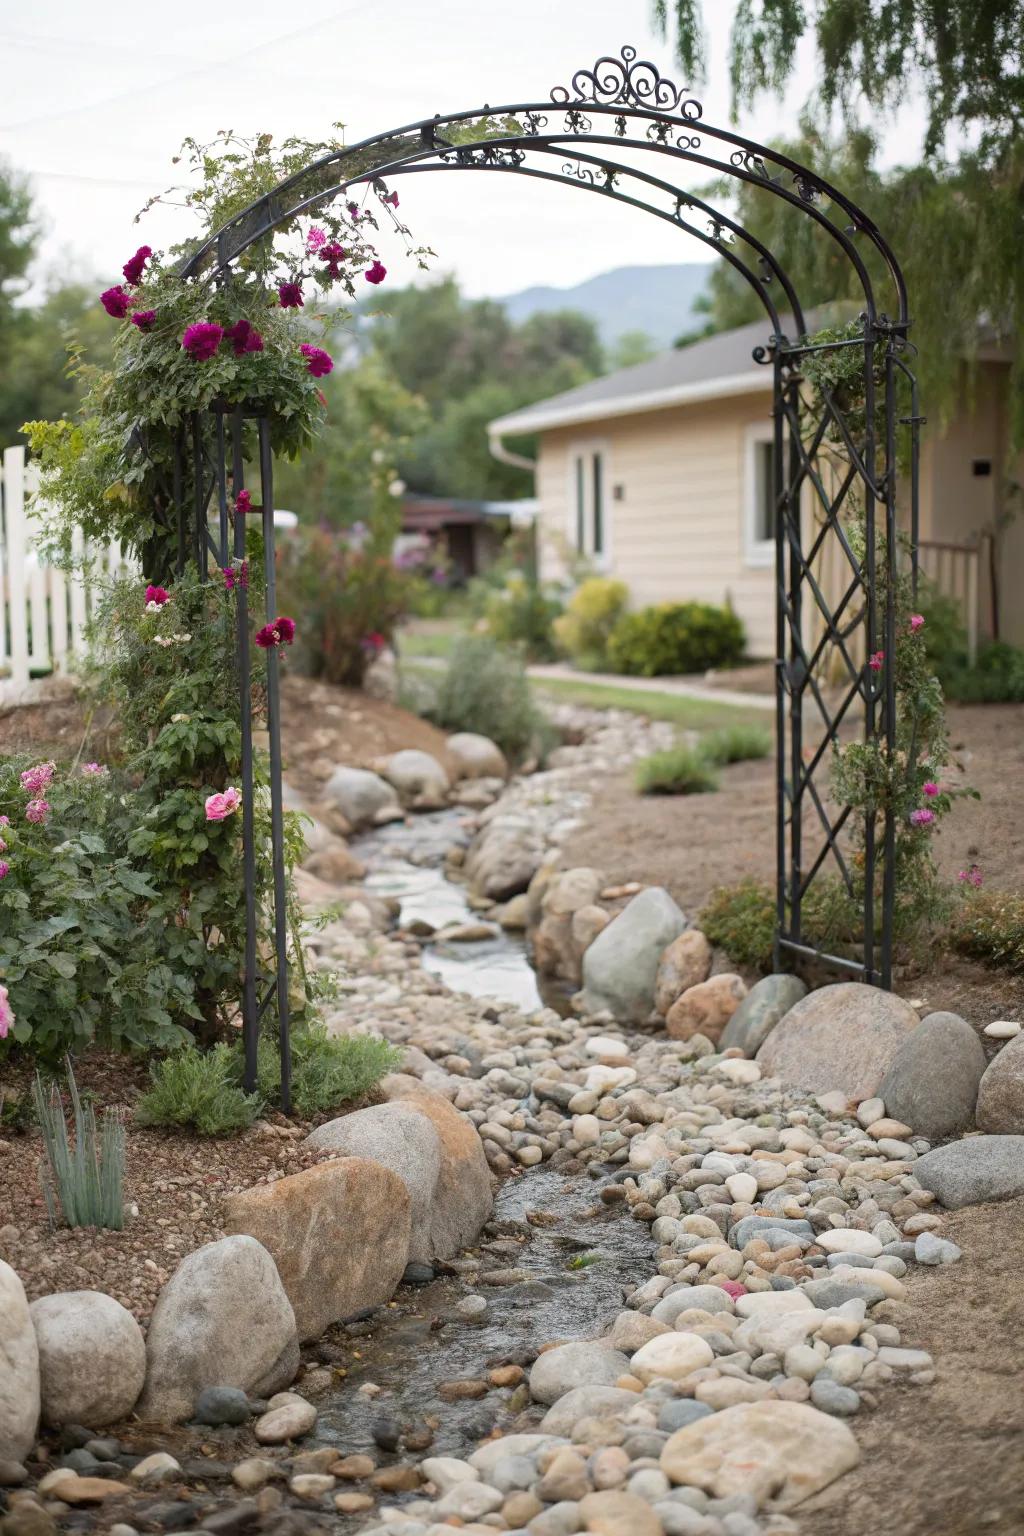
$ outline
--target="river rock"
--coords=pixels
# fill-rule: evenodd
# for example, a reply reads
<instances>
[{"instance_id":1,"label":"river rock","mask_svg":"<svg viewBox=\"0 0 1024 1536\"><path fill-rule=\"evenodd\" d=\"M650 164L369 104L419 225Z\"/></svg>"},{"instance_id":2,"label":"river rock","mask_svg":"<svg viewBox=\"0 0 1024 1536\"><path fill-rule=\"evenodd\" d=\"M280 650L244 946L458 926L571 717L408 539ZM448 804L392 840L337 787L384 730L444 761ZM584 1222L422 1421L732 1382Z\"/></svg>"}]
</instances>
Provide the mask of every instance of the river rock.
<instances>
[{"instance_id":1,"label":"river rock","mask_svg":"<svg viewBox=\"0 0 1024 1536\"><path fill-rule=\"evenodd\" d=\"M1001 1135L1024 1135L1024 1035L1019 1035L1007 1043L987 1066L981 1079L978 1091L976 1113L978 1127L981 1131Z\"/></svg>"},{"instance_id":2,"label":"river rock","mask_svg":"<svg viewBox=\"0 0 1024 1536\"><path fill-rule=\"evenodd\" d=\"M619 1490L603 1490L586 1494L579 1502L578 1511L583 1530L596 1533L600 1536L662 1536L662 1522L648 1501L636 1494Z\"/></svg>"},{"instance_id":3,"label":"river rock","mask_svg":"<svg viewBox=\"0 0 1024 1536\"><path fill-rule=\"evenodd\" d=\"M608 920L605 910L594 905L605 882L603 872L586 867L578 867L554 875L547 883L541 901L541 918L532 935L534 965L543 974L555 975L577 983L581 975L581 957L586 945L578 946L573 934L573 920L578 911L592 909L601 912L605 926Z\"/></svg>"},{"instance_id":4,"label":"river rock","mask_svg":"<svg viewBox=\"0 0 1024 1536\"><path fill-rule=\"evenodd\" d=\"M47 1295L33 1302L30 1309L38 1343L43 1421L52 1428L72 1422L98 1428L128 1416L143 1389L146 1372L146 1348L142 1331L132 1314L112 1297L97 1291L84 1290Z\"/></svg>"},{"instance_id":5,"label":"river rock","mask_svg":"<svg viewBox=\"0 0 1024 1536\"><path fill-rule=\"evenodd\" d=\"M781 973L764 977L754 985L740 1003L726 1025L718 1041L720 1050L740 1049L748 1056L755 1056L771 1032L790 1010L807 995L807 986L799 977Z\"/></svg>"},{"instance_id":6,"label":"river rock","mask_svg":"<svg viewBox=\"0 0 1024 1536\"><path fill-rule=\"evenodd\" d=\"M382 777L396 790L401 801L406 804L417 803L441 807L445 802L450 785L447 772L440 762L428 753L418 749L403 749L385 758L377 765Z\"/></svg>"},{"instance_id":7,"label":"river rock","mask_svg":"<svg viewBox=\"0 0 1024 1536\"><path fill-rule=\"evenodd\" d=\"M447 1100L408 1074L392 1073L384 1077L378 1085L378 1091L388 1103L398 1103L429 1121L439 1136L440 1164L431 1204L429 1227L426 1237L433 1257L447 1258L474 1242L491 1213L493 1204L491 1178L482 1142L474 1124Z\"/></svg>"},{"instance_id":8,"label":"river rock","mask_svg":"<svg viewBox=\"0 0 1024 1536\"><path fill-rule=\"evenodd\" d=\"M470 732L457 732L448 737L446 745L456 779L494 778L507 779L509 770L505 755L495 742L484 735Z\"/></svg>"},{"instance_id":9,"label":"river rock","mask_svg":"<svg viewBox=\"0 0 1024 1536\"><path fill-rule=\"evenodd\" d=\"M297 1393L285 1392L272 1398L265 1413L254 1423L255 1438L262 1444L284 1444L292 1440L300 1438L312 1430L317 1420L317 1412L313 1405Z\"/></svg>"},{"instance_id":10,"label":"river rock","mask_svg":"<svg viewBox=\"0 0 1024 1536\"><path fill-rule=\"evenodd\" d=\"M661 1452L660 1467L676 1483L700 1488L718 1499L741 1493L751 1493L760 1508L771 1498L776 1509L792 1509L858 1464L860 1452L852 1431L844 1423L806 1404L786 1401L770 1401L729 1407L674 1433Z\"/></svg>"},{"instance_id":11,"label":"river rock","mask_svg":"<svg viewBox=\"0 0 1024 1536\"><path fill-rule=\"evenodd\" d=\"M329 846L319 849L303 861L303 869L330 885L341 885L363 878L366 872L365 866L352 854L343 840L339 838L332 838Z\"/></svg>"},{"instance_id":12,"label":"river rock","mask_svg":"<svg viewBox=\"0 0 1024 1536\"><path fill-rule=\"evenodd\" d=\"M592 1417L603 1418L636 1406L637 1393L611 1385L581 1385L573 1388L559 1397L549 1409L541 1422L541 1429L553 1435L571 1436L574 1426L583 1419Z\"/></svg>"},{"instance_id":13,"label":"river rock","mask_svg":"<svg viewBox=\"0 0 1024 1536\"><path fill-rule=\"evenodd\" d=\"M0 1259L0 1458L19 1463L34 1445L40 1416L41 1389L38 1344L30 1310L21 1279L10 1265Z\"/></svg>"},{"instance_id":14,"label":"river rock","mask_svg":"<svg viewBox=\"0 0 1024 1536\"><path fill-rule=\"evenodd\" d=\"M232 1385L257 1397L278 1389L293 1378L300 1363L294 1313L271 1254L251 1236L232 1235L200 1248L184 1257L159 1296L147 1333L147 1370L144 1390L136 1410L141 1418L177 1423L190 1417L200 1391L209 1384Z\"/></svg>"},{"instance_id":15,"label":"river rock","mask_svg":"<svg viewBox=\"0 0 1024 1536\"><path fill-rule=\"evenodd\" d=\"M600 1343L579 1342L557 1346L539 1355L530 1372L529 1389L533 1400L552 1405L575 1387L612 1386L630 1370L629 1361L625 1355Z\"/></svg>"},{"instance_id":16,"label":"river rock","mask_svg":"<svg viewBox=\"0 0 1024 1536\"><path fill-rule=\"evenodd\" d=\"M1005 1135L992 1134L974 1136L934 1149L918 1159L914 1165L914 1174L922 1187L934 1193L945 1207L954 1209L991 1200L1000 1200L1024 1194L1024 1135Z\"/></svg>"},{"instance_id":17,"label":"river rock","mask_svg":"<svg viewBox=\"0 0 1024 1536\"><path fill-rule=\"evenodd\" d=\"M848 982L824 986L798 1002L774 1028L756 1056L765 1074L780 1077L784 1084L802 1087L816 1094L838 1091L854 1102L879 1094L880 1085L901 1046L921 1021L907 1000L863 983Z\"/></svg>"},{"instance_id":18,"label":"river rock","mask_svg":"<svg viewBox=\"0 0 1024 1536\"><path fill-rule=\"evenodd\" d=\"M688 989L673 1004L666 1017L666 1030L669 1037L685 1040L699 1033L714 1044L746 994L746 986L737 974L721 973Z\"/></svg>"},{"instance_id":19,"label":"river rock","mask_svg":"<svg viewBox=\"0 0 1024 1536\"><path fill-rule=\"evenodd\" d=\"M670 1332L652 1338L634 1354L629 1367L630 1373L646 1384L657 1379L683 1381L695 1371L711 1364L714 1359L714 1353L709 1344L697 1334Z\"/></svg>"},{"instance_id":20,"label":"river rock","mask_svg":"<svg viewBox=\"0 0 1024 1536\"><path fill-rule=\"evenodd\" d=\"M255 1238L272 1256L293 1310L300 1340L317 1338L333 1323L353 1313L389 1301L398 1285L408 1258L411 1229L411 1201L404 1182L389 1169L369 1159L353 1157L329 1161L269 1183L256 1185L226 1198L223 1206L226 1229Z\"/></svg>"},{"instance_id":21,"label":"river rock","mask_svg":"<svg viewBox=\"0 0 1024 1536\"><path fill-rule=\"evenodd\" d=\"M451 1256L450 1252L436 1253L432 1243L432 1207L441 1165L441 1143L437 1129L429 1119L411 1105L396 1101L368 1107L329 1121L315 1129L306 1139L306 1145L336 1153L341 1156L369 1159L382 1165L398 1176L406 1186L411 1201L411 1231L408 1262L426 1262Z\"/></svg>"},{"instance_id":22,"label":"river rock","mask_svg":"<svg viewBox=\"0 0 1024 1536\"><path fill-rule=\"evenodd\" d=\"M494 818L481 829L467 853L464 868L469 883L476 892L492 901L505 901L527 890L541 866L546 851L543 838L531 818L521 814L511 813Z\"/></svg>"},{"instance_id":23,"label":"river rock","mask_svg":"<svg viewBox=\"0 0 1024 1536\"><path fill-rule=\"evenodd\" d=\"M699 929L687 929L667 946L660 959L656 975L654 1005L658 1014L665 1017L678 998L690 988L706 980L710 973L713 956L711 946L705 935Z\"/></svg>"},{"instance_id":24,"label":"river rock","mask_svg":"<svg viewBox=\"0 0 1024 1536\"><path fill-rule=\"evenodd\" d=\"M346 766L338 766L323 788L322 799L340 811L353 828L370 826L381 813L398 808L398 798L392 785L377 774L368 770Z\"/></svg>"},{"instance_id":25,"label":"river rock","mask_svg":"<svg viewBox=\"0 0 1024 1536\"><path fill-rule=\"evenodd\" d=\"M598 936L583 955L583 1011L595 1013L608 1009L619 1022L645 1022L652 1012L657 971L664 950L685 929L685 917L667 891L660 887L649 887L635 896Z\"/></svg>"},{"instance_id":26,"label":"river rock","mask_svg":"<svg viewBox=\"0 0 1024 1536\"><path fill-rule=\"evenodd\" d=\"M938 1012L927 1015L899 1047L877 1091L889 1115L910 1124L916 1133L933 1141L959 1134L973 1125L979 1086L986 1069L985 1051L973 1028L956 1013Z\"/></svg>"}]
</instances>

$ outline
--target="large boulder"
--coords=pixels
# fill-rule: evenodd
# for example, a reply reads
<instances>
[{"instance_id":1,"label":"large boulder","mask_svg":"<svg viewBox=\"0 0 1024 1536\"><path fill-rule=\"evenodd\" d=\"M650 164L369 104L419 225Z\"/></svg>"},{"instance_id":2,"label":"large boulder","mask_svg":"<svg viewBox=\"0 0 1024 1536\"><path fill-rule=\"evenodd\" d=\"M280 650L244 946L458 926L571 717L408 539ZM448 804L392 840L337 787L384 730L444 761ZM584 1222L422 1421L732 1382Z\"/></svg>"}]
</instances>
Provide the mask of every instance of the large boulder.
<instances>
[{"instance_id":1,"label":"large boulder","mask_svg":"<svg viewBox=\"0 0 1024 1536\"><path fill-rule=\"evenodd\" d=\"M731 973L720 973L687 989L670 1008L666 1017L666 1031L669 1037L686 1040L699 1033L715 1044L746 994L745 984L738 975Z\"/></svg>"},{"instance_id":2,"label":"large boulder","mask_svg":"<svg viewBox=\"0 0 1024 1536\"><path fill-rule=\"evenodd\" d=\"M976 1113L978 1128L983 1131L1003 1135L1024 1134L1024 1033L1009 1041L989 1064L980 1080L977 1097Z\"/></svg>"},{"instance_id":3,"label":"large boulder","mask_svg":"<svg viewBox=\"0 0 1024 1536\"><path fill-rule=\"evenodd\" d=\"M385 1166L364 1158L352 1157L326 1162L273 1182L257 1185L225 1199L225 1228L255 1238L272 1256L293 1311L300 1341L318 1338L332 1323L391 1299L407 1262L411 1228L411 1200L403 1180Z\"/></svg>"},{"instance_id":4,"label":"large boulder","mask_svg":"<svg viewBox=\"0 0 1024 1536\"><path fill-rule=\"evenodd\" d=\"M922 1187L934 1193L944 1206L953 1209L984 1202L1009 1198L1024 1194L1024 1135L997 1135L971 1136L928 1152L914 1163L914 1173Z\"/></svg>"},{"instance_id":5,"label":"large boulder","mask_svg":"<svg viewBox=\"0 0 1024 1536\"><path fill-rule=\"evenodd\" d=\"M585 866L558 873L547 883L541 903L541 919L532 935L533 957L536 968L543 974L555 975L576 983L580 980L583 949L575 938L573 924L577 912L596 907L597 898L605 883L603 873Z\"/></svg>"},{"instance_id":6,"label":"large boulder","mask_svg":"<svg viewBox=\"0 0 1024 1536\"><path fill-rule=\"evenodd\" d=\"M898 1049L877 1091L889 1116L912 1127L914 1131L934 1142L960 1133L973 1125L979 1085L986 1068L985 1051L976 1033L966 1021L952 1012L937 1012L926 1016Z\"/></svg>"},{"instance_id":7,"label":"large boulder","mask_svg":"<svg viewBox=\"0 0 1024 1536\"><path fill-rule=\"evenodd\" d=\"M545 846L542 835L529 815L510 811L495 817L483 826L467 852L464 868L467 879L475 891L493 901L505 901L528 889L544 858Z\"/></svg>"},{"instance_id":8,"label":"large boulder","mask_svg":"<svg viewBox=\"0 0 1024 1536\"><path fill-rule=\"evenodd\" d=\"M233 1235L201 1247L184 1257L160 1294L150 1322L146 1344L147 1366L144 1390L136 1410L140 1418L177 1423L190 1417L200 1390L211 1385L233 1386L259 1397L278 1391L292 1381L300 1363L294 1312L269 1251L250 1236Z\"/></svg>"},{"instance_id":9,"label":"large boulder","mask_svg":"<svg viewBox=\"0 0 1024 1536\"><path fill-rule=\"evenodd\" d=\"M328 845L319 848L305 859L302 867L319 879L330 885L342 885L362 878L366 872L365 866L355 857L341 838L332 837Z\"/></svg>"},{"instance_id":10,"label":"large boulder","mask_svg":"<svg viewBox=\"0 0 1024 1536\"><path fill-rule=\"evenodd\" d=\"M704 934L699 929L687 929L670 944L661 956L656 974L654 1004L656 1012L664 1018L673 1005L684 992L706 980L710 974L713 957L712 947Z\"/></svg>"},{"instance_id":11,"label":"large boulder","mask_svg":"<svg viewBox=\"0 0 1024 1536\"><path fill-rule=\"evenodd\" d=\"M404 749L390 755L378 764L382 776L397 792L402 803L435 808L444 805L450 785L447 771L438 760L420 749Z\"/></svg>"},{"instance_id":12,"label":"large boulder","mask_svg":"<svg viewBox=\"0 0 1024 1536\"><path fill-rule=\"evenodd\" d=\"M353 829L371 825L383 814L398 811L398 799L394 787L372 771L342 765L336 768L324 787L322 797L325 802L339 810Z\"/></svg>"},{"instance_id":13,"label":"large boulder","mask_svg":"<svg viewBox=\"0 0 1024 1536\"><path fill-rule=\"evenodd\" d=\"M0 1459L21 1462L35 1443L40 1414L40 1375L38 1346L29 1306L20 1277L6 1262L0 1259Z\"/></svg>"},{"instance_id":14,"label":"large boulder","mask_svg":"<svg viewBox=\"0 0 1024 1536\"><path fill-rule=\"evenodd\" d=\"M440 1165L434 1189L428 1228L424 1236L432 1257L448 1258L475 1241L492 1211L493 1197L490 1173L480 1137L473 1122L445 1099L408 1074L388 1074L378 1086L378 1090L389 1103L397 1103L427 1119L439 1135Z\"/></svg>"},{"instance_id":15,"label":"large boulder","mask_svg":"<svg viewBox=\"0 0 1024 1536\"><path fill-rule=\"evenodd\" d=\"M798 1002L774 1028L756 1055L765 1076L778 1076L787 1085L801 1087L813 1093L839 1091L855 1102L877 1095L882 1081L902 1044L920 1022L917 1012L902 998L866 984L850 982L825 986Z\"/></svg>"},{"instance_id":16,"label":"large boulder","mask_svg":"<svg viewBox=\"0 0 1024 1536\"><path fill-rule=\"evenodd\" d=\"M504 754L494 741L483 735L470 732L458 732L448 737L447 746L456 779L495 778L507 779L508 775L508 764Z\"/></svg>"},{"instance_id":17,"label":"large boulder","mask_svg":"<svg viewBox=\"0 0 1024 1536\"><path fill-rule=\"evenodd\" d=\"M859 1463L859 1444L847 1424L807 1404L788 1401L763 1401L731 1406L676 1431L662 1448L660 1466L674 1483L700 1488L717 1499L750 1494L760 1507L772 1500L773 1509L791 1510Z\"/></svg>"},{"instance_id":18,"label":"large boulder","mask_svg":"<svg viewBox=\"0 0 1024 1536\"><path fill-rule=\"evenodd\" d=\"M131 1412L143 1388L146 1372L146 1348L142 1331L132 1314L109 1294L87 1290L47 1295L33 1302L30 1309L39 1349L42 1418L48 1426L57 1427L67 1423L84 1424L94 1428L119 1421Z\"/></svg>"},{"instance_id":19,"label":"large boulder","mask_svg":"<svg viewBox=\"0 0 1024 1536\"><path fill-rule=\"evenodd\" d=\"M528 1388L533 1399L546 1404L553 1404L575 1388L613 1387L619 1378L629 1373L629 1361L623 1353L610 1348L602 1342L574 1342L555 1347L540 1354L531 1369Z\"/></svg>"},{"instance_id":20,"label":"large boulder","mask_svg":"<svg viewBox=\"0 0 1024 1536\"><path fill-rule=\"evenodd\" d=\"M653 1010L657 972L664 951L685 929L687 920L669 893L661 887L650 887L637 894L597 937L585 952L582 967L583 982L582 1009L590 1014L608 1010L620 1022L646 1023Z\"/></svg>"},{"instance_id":21,"label":"large boulder","mask_svg":"<svg viewBox=\"0 0 1024 1536\"><path fill-rule=\"evenodd\" d=\"M367 1107L323 1124L307 1137L307 1145L346 1157L365 1158L381 1164L399 1177L405 1185L411 1201L411 1233L407 1260L428 1262L437 1257L448 1257L434 1252L431 1232L433 1202L441 1164L440 1136L432 1122L413 1107L397 1101Z\"/></svg>"},{"instance_id":22,"label":"large boulder","mask_svg":"<svg viewBox=\"0 0 1024 1536\"><path fill-rule=\"evenodd\" d=\"M728 1022L718 1042L720 1050L740 1049L748 1056L755 1056L771 1032L790 1010L807 995L807 985L796 976L781 973L764 977L751 988Z\"/></svg>"}]
</instances>

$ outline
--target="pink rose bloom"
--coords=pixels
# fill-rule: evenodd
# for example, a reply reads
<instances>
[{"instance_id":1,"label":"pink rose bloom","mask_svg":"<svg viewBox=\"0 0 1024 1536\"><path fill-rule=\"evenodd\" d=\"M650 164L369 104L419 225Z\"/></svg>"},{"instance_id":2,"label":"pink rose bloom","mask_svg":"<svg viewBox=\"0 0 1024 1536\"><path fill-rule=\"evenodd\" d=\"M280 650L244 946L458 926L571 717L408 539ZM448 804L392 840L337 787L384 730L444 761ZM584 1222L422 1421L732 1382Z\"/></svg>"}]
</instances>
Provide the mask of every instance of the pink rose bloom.
<instances>
[{"instance_id":1,"label":"pink rose bloom","mask_svg":"<svg viewBox=\"0 0 1024 1536\"><path fill-rule=\"evenodd\" d=\"M26 818L30 823L41 824L45 822L51 807L45 799L35 798L29 801L25 812Z\"/></svg>"},{"instance_id":2,"label":"pink rose bloom","mask_svg":"<svg viewBox=\"0 0 1024 1536\"><path fill-rule=\"evenodd\" d=\"M383 282L387 274L387 270L381 261L378 258L364 273L365 280L371 284L376 285Z\"/></svg>"},{"instance_id":3,"label":"pink rose bloom","mask_svg":"<svg viewBox=\"0 0 1024 1536\"><path fill-rule=\"evenodd\" d=\"M7 861L0 860L0 880L4 880L9 872L10 866Z\"/></svg>"},{"instance_id":4,"label":"pink rose bloom","mask_svg":"<svg viewBox=\"0 0 1024 1536\"><path fill-rule=\"evenodd\" d=\"M916 827L920 827L927 826L933 823L936 819L934 811L928 808L922 808L911 811L909 819L911 824Z\"/></svg>"},{"instance_id":5,"label":"pink rose bloom","mask_svg":"<svg viewBox=\"0 0 1024 1536\"><path fill-rule=\"evenodd\" d=\"M38 764L20 774L20 781L23 789L32 795L37 795L48 786L52 779L56 770L56 764L52 761Z\"/></svg>"},{"instance_id":6,"label":"pink rose bloom","mask_svg":"<svg viewBox=\"0 0 1024 1536\"><path fill-rule=\"evenodd\" d=\"M940 788L938 784L932 781L927 781L922 787L924 795L930 798L938 796L940 792Z\"/></svg>"},{"instance_id":7,"label":"pink rose bloom","mask_svg":"<svg viewBox=\"0 0 1024 1536\"><path fill-rule=\"evenodd\" d=\"M150 584L146 586L145 595L145 601L147 605L151 603L160 606L169 601L169 594L164 588Z\"/></svg>"},{"instance_id":8,"label":"pink rose bloom","mask_svg":"<svg viewBox=\"0 0 1024 1536\"><path fill-rule=\"evenodd\" d=\"M911 615L909 622L911 631L913 634L921 629L925 623L924 615L918 614Z\"/></svg>"},{"instance_id":9,"label":"pink rose bloom","mask_svg":"<svg viewBox=\"0 0 1024 1536\"><path fill-rule=\"evenodd\" d=\"M983 877L980 868L977 864L971 864L969 867L958 872L957 878L961 883L968 884L975 888L980 888L983 883Z\"/></svg>"},{"instance_id":10,"label":"pink rose bloom","mask_svg":"<svg viewBox=\"0 0 1024 1536\"><path fill-rule=\"evenodd\" d=\"M868 661L868 667L874 672L879 672L882 668L884 661L884 651L879 650L871 655Z\"/></svg>"},{"instance_id":11,"label":"pink rose bloom","mask_svg":"<svg viewBox=\"0 0 1024 1536\"><path fill-rule=\"evenodd\" d=\"M327 242L327 232L321 227L316 225L312 225L309 230L306 239L306 247L309 252L315 252L322 248Z\"/></svg>"},{"instance_id":12,"label":"pink rose bloom","mask_svg":"<svg viewBox=\"0 0 1024 1536\"><path fill-rule=\"evenodd\" d=\"M250 513L252 509L251 494L248 490L243 489L238 492L235 503L235 508L236 512L242 515Z\"/></svg>"},{"instance_id":13,"label":"pink rose bloom","mask_svg":"<svg viewBox=\"0 0 1024 1536\"><path fill-rule=\"evenodd\" d=\"M206 799L205 805L206 819L210 821L223 821L237 809L241 803L241 794L236 788L231 787L223 792L213 794Z\"/></svg>"},{"instance_id":14,"label":"pink rose bloom","mask_svg":"<svg viewBox=\"0 0 1024 1536\"><path fill-rule=\"evenodd\" d=\"M10 1006L7 987L0 984L0 1039L6 1038L15 1021L15 1015Z\"/></svg>"}]
</instances>

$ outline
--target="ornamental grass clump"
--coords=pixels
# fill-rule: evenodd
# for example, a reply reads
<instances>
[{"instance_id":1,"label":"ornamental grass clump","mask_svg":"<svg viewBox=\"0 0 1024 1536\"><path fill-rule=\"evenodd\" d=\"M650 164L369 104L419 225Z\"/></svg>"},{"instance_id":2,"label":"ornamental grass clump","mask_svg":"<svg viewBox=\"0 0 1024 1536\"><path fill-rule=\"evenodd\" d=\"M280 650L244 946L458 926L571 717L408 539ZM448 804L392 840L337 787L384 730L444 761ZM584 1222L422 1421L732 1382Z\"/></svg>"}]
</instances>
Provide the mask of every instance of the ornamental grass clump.
<instances>
[{"instance_id":1,"label":"ornamental grass clump","mask_svg":"<svg viewBox=\"0 0 1024 1536\"><path fill-rule=\"evenodd\" d=\"M291 1094L294 1111L303 1118L311 1118L365 1098L387 1073L398 1069L404 1053L376 1035L329 1036L321 1024L297 1031L291 1041L292 1080ZM276 1042L264 1038L259 1047L257 1089L267 1101L276 1102L280 1093L280 1062Z\"/></svg>"},{"instance_id":2,"label":"ornamental grass clump","mask_svg":"<svg viewBox=\"0 0 1024 1536\"><path fill-rule=\"evenodd\" d=\"M684 746L679 746L654 753L636 764L635 780L638 793L648 795L686 795L713 792L719 788L718 779L713 766L700 750Z\"/></svg>"},{"instance_id":3,"label":"ornamental grass clump","mask_svg":"<svg viewBox=\"0 0 1024 1536\"><path fill-rule=\"evenodd\" d=\"M134 1114L138 1125L188 1128L206 1136L225 1136L252 1126L265 1105L261 1094L246 1094L240 1086L239 1047L221 1042L205 1053L191 1045L171 1053L151 1067L151 1087L140 1099Z\"/></svg>"},{"instance_id":4,"label":"ornamental grass clump","mask_svg":"<svg viewBox=\"0 0 1024 1536\"><path fill-rule=\"evenodd\" d=\"M741 724L727 727L707 733L701 741L701 752L707 761L717 766L722 766L765 758L772 751L773 739L771 732L761 726Z\"/></svg>"},{"instance_id":5,"label":"ornamental grass clump","mask_svg":"<svg viewBox=\"0 0 1024 1536\"><path fill-rule=\"evenodd\" d=\"M120 1112L107 1107L98 1128L93 1106L82 1102L69 1058L66 1067L74 1124L73 1145L58 1084L52 1080L46 1088L37 1073L33 1086L33 1098L36 1116L43 1137L46 1162L39 1175L51 1227L58 1225L58 1211L67 1227L94 1227L120 1231L124 1227L123 1184L125 1160L124 1124Z\"/></svg>"},{"instance_id":6,"label":"ornamental grass clump","mask_svg":"<svg viewBox=\"0 0 1024 1536\"><path fill-rule=\"evenodd\" d=\"M461 638L453 649L449 664L434 697L425 709L429 717L446 731L474 731L494 740L515 763L530 755L544 756L554 737L553 727L534 702L526 674L520 660L489 637L472 635Z\"/></svg>"}]
</instances>

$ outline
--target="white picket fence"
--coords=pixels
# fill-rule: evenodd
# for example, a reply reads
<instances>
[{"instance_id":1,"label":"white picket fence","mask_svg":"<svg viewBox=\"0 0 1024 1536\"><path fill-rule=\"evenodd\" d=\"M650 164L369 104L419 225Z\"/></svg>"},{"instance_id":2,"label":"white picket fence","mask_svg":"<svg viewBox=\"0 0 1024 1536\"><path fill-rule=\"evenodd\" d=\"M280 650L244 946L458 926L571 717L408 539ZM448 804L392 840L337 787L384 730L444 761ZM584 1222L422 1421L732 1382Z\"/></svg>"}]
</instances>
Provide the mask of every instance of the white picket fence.
<instances>
[{"instance_id":1,"label":"white picket fence","mask_svg":"<svg viewBox=\"0 0 1024 1536\"><path fill-rule=\"evenodd\" d=\"M116 575L134 568L117 544L88 552L79 536L75 553L92 555L97 580L67 574L48 564L40 548L39 504L33 500L39 479L35 466L26 463L25 448L19 445L3 451L0 496L0 692L6 697L25 694L32 679L74 671L75 657L83 652L86 627L104 574Z\"/></svg>"}]
</instances>

